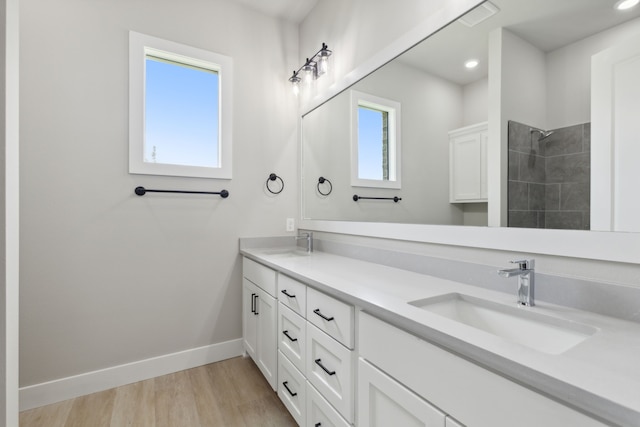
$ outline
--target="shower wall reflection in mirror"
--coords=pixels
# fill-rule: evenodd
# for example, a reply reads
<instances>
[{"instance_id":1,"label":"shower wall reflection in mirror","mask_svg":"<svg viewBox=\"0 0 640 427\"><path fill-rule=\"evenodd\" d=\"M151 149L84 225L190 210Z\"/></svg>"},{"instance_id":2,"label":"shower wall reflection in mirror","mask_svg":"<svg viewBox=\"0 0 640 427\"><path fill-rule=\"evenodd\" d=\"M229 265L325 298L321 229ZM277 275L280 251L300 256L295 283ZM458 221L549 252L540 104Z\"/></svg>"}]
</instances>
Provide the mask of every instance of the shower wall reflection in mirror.
<instances>
[{"instance_id":1,"label":"shower wall reflection in mirror","mask_svg":"<svg viewBox=\"0 0 640 427\"><path fill-rule=\"evenodd\" d=\"M302 178L303 216L307 219L452 225L500 225L513 227L640 231L640 199L633 194L633 184L640 181L640 170L632 159L640 158L640 144L626 143L640 136L640 78L640 62L629 58L640 58L640 7L625 12L614 10L615 0L490 0L302 117ZM351 181L350 123L349 100L352 90L396 101L403 110L399 127L402 135L401 188L360 188ZM368 196L402 197L402 203L374 201L353 203L352 194L366 192ZM334 189L330 196L319 195L316 189L319 176L331 179ZM479 128L481 122L485 133L456 140L467 129ZM477 61L475 69L463 66L471 58Z\"/></svg>"}]
</instances>

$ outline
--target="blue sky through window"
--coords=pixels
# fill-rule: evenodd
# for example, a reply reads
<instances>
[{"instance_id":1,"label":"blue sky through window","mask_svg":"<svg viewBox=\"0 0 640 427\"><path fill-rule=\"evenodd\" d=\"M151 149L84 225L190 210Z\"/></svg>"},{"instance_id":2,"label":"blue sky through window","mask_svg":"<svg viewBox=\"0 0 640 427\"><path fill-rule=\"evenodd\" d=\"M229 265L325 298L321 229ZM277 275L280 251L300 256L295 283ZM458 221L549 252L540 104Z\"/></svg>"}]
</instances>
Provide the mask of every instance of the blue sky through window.
<instances>
[{"instance_id":1,"label":"blue sky through window","mask_svg":"<svg viewBox=\"0 0 640 427\"><path fill-rule=\"evenodd\" d=\"M383 112L363 107L358 107L358 178L362 179L379 180L383 180L383 158L382 154L383 128Z\"/></svg>"},{"instance_id":2,"label":"blue sky through window","mask_svg":"<svg viewBox=\"0 0 640 427\"><path fill-rule=\"evenodd\" d=\"M145 135L144 158L145 162L208 167L220 167L219 160L219 77L217 72L146 57L145 93Z\"/></svg>"}]
</instances>

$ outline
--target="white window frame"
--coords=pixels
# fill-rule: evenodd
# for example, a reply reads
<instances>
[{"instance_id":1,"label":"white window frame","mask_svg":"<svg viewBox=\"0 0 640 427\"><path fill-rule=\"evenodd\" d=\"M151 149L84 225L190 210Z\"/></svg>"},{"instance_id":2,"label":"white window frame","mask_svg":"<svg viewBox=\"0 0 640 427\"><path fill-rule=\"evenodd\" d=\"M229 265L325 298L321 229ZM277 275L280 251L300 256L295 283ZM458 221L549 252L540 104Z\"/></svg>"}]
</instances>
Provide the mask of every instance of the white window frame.
<instances>
[{"instance_id":1,"label":"white window frame","mask_svg":"<svg viewBox=\"0 0 640 427\"><path fill-rule=\"evenodd\" d=\"M398 102L358 91L350 90L351 118L351 185L359 187L401 189L401 123L400 119L401 115L401 104ZM358 123L359 107L364 107L386 112L388 113L388 156L389 176L389 180L360 179L358 171L359 166L358 151Z\"/></svg>"},{"instance_id":2,"label":"white window frame","mask_svg":"<svg viewBox=\"0 0 640 427\"><path fill-rule=\"evenodd\" d=\"M147 35L130 31L129 38L129 173L140 174L225 179L232 179L232 67L232 58L216 53ZM145 130L145 91L146 59L148 55L192 66L211 70L217 72L219 77L219 104L218 167L208 167L144 162Z\"/></svg>"}]
</instances>

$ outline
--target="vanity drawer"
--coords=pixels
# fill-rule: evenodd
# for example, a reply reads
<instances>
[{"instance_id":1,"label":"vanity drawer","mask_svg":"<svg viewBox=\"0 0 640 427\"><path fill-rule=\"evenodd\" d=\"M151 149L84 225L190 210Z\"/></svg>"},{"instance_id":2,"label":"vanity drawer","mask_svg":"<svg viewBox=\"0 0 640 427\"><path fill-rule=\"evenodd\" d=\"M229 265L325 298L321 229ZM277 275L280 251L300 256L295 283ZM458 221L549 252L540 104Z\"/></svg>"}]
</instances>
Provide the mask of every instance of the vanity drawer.
<instances>
[{"instance_id":1,"label":"vanity drawer","mask_svg":"<svg viewBox=\"0 0 640 427\"><path fill-rule=\"evenodd\" d=\"M307 426L336 427L350 427L350 424L345 421L342 417L322 396L308 381L307 384L307 391L306 414L307 412L306 423Z\"/></svg>"},{"instance_id":2,"label":"vanity drawer","mask_svg":"<svg viewBox=\"0 0 640 427\"><path fill-rule=\"evenodd\" d=\"M308 380L338 411L347 421L353 422L354 414L354 374L354 353L311 324L307 322L307 350L306 375Z\"/></svg>"},{"instance_id":3,"label":"vanity drawer","mask_svg":"<svg viewBox=\"0 0 640 427\"><path fill-rule=\"evenodd\" d=\"M278 306L278 348L301 372L305 372L306 352L306 323L305 319L295 313L280 302Z\"/></svg>"},{"instance_id":4,"label":"vanity drawer","mask_svg":"<svg viewBox=\"0 0 640 427\"><path fill-rule=\"evenodd\" d=\"M272 296L276 297L276 271L271 269L252 260L245 257L243 259L243 276L260 287Z\"/></svg>"},{"instance_id":5,"label":"vanity drawer","mask_svg":"<svg viewBox=\"0 0 640 427\"><path fill-rule=\"evenodd\" d=\"M306 318L310 322L350 349L354 349L354 307L313 289L314 288L307 288L307 311Z\"/></svg>"},{"instance_id":6,"label":"vanity drawer","mask_svg":"<svg viewBox=\"0 0 640 427\"><path fill-rule=\"evenodd\" d=\"M304 317L306 313L306 302L307 286L304 284L285 275L279 274L278 279L278 299L289 308L301 316Z\"/></svg>"},{"instance_id":7,"label":"vanity drawer","mask_svg":"<svg viewBox=\"0 0 640 427\"><path fill-rule=\"evenodd\" d=\"M299 425L303 425L306 417L306 390L307 388L306 381L302 373L298 371L296 367L279 351L278 358L278 395L293 417Z\"/></svg>"}]
</instances>

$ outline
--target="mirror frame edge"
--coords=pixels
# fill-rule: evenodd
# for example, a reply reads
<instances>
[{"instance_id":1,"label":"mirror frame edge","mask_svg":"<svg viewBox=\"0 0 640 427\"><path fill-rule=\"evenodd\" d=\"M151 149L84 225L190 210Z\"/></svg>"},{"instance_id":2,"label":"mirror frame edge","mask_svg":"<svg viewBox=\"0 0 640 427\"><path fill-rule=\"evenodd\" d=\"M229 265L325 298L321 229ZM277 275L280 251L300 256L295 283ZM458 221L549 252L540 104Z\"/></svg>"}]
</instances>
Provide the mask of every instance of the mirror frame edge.
<instances>
[{"instance_id":1,"label":"mirror frame edge","mask_svg":"<svg viewBox=\"0 0 640 427\"><path fill-rule=\"evenodd\" d=\"M483 249L511 251L636 264L640 264L640 233L539 229L435 225L421 224L382 223L318 220L304 218L304 185L300 185L299 228L313 231L397 240L468 247ZM397 39L335 83L322 96L318 96L300 105L299 116L299 177L302 182L303 149L302 144L302 117L320 106L385 64L478 5L484 2L479 0L462 0L453 5L441 9L418 26Z\"/></svg>"}]
</instances>

